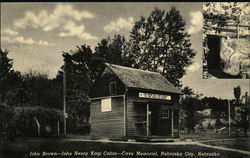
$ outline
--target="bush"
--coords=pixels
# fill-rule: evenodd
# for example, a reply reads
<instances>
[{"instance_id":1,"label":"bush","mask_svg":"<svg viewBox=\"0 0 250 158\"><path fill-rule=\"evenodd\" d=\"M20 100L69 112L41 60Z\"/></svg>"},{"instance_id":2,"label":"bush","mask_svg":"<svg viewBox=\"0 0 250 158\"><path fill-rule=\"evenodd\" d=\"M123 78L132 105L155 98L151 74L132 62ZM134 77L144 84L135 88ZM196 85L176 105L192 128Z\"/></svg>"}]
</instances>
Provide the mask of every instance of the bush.
<instances>
[{"instance_id":1,"label":"bush","mask_svg":"<svg viewBox=\"0 0 250 158\"><path fill-rule=\"evenodd\" d=\"M34 117L39 121L40 127L41 136L46 136L49 134L52 134L57 132L57 124L58 120L62 121L63 116L61 111L49 108L40 107L34 106L36 107L30 107L26 106L22 107L15 107L0 105L0 120L2 120L0 126L0 136L5 137L12 139L17 136L38 136L38 128L35 120ZM51 129L51 132L49 133L45 130L48 125Z\"/></svg>"},{"instance_id":2,"label":"bush","mask_svg":"<svg viewBox=\"0 0 250 158\"><path fill-rule=\"evenodd\" d=\"M15 125L14 119L13 119L14 117L13 108L5 105L0 105L0 121L1 119L0 126L0 137L6 137L12 140L14 139L15 135L14 129Z\"/></svg>"},{"instance_id":3,"label":"bush","mask_svg":"<svg viewBox=\"0 0 250 158\"><path fill-rule=\"evenodd\" d=\"M207 126L208 129L213 129L213 127L210 121L208 124L208 128Z\"/></svg>"}]
</instances>

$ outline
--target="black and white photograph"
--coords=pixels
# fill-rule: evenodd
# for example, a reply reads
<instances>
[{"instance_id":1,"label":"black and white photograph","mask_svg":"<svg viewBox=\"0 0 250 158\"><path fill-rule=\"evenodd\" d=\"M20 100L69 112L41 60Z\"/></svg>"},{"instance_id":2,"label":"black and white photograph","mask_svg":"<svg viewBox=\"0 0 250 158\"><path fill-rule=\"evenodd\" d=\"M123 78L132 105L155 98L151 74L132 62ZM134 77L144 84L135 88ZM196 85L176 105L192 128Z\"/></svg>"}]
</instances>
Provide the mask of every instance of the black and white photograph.
<instances>
[{"instance_id":1,"label":"black and white photograph","mask_svg":"<svg viewBox=\"0 0 250 158\"><path fill-rule=\"evenodd\" d=\"M250 90L250 50L249 46L250 28L249 20L250 6L248 2L0 2L1 16L0 79L0 158L107 158L154 157L171 158L175 157L186 158L249 158L250 154L249 124Z\"/></svg>"},{"instance_id":2,"label":"black and white photograph","mask_svg":"<svg viewBox=\"0 0 250 158\"><path fill-rule=\"evenodd\" d=\"M203 78L240 78L250 79L250 25L249 2L226 2L222 3L216 2L208 2L203 4L203 14L204 18L203 33L204 47L203 70Z\"/></svg>"}]
</instances>

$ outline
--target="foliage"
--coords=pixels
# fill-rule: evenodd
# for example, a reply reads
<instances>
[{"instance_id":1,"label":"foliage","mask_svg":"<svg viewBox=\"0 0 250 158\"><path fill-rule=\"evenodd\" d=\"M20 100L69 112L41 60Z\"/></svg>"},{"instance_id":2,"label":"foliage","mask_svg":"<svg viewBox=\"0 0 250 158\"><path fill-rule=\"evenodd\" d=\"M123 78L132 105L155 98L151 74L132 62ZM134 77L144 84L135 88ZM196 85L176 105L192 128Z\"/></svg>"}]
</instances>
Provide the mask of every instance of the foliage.
<instances>
[{"instance_id":1,"label":"foliage","mask_svg":"<svg viewBox=\"0 0 250 158\"><path fill-rule=\"evenodd\" d=\"M239 86L235 87L234 86L233 90L236 103L237 105L240 101L241 91L241 87Z\"/></svg>"},{"instance_id":2,"label":"foliage","mask_svg":"<svg viewBox=\"0 0 250 158\"><path fill-rule=\"evenodd\" d=\"M208 129L213 129L213 127L210 121L208 124L208 128L207 126Z\"/></svg>"},{"instance_id":3,"label":"foliage","mask_svg":"<svg viewBox=\"0 0 250 158\"><path fill-rule=\"evenodd\" d=\"M211 108L212 110L211 114L213 118L217 119L219 118L223 118L223 119L227 118L226 115L228 112L228 100L219 99L214 97L205 97L201 99L202 104L207 106L205 107L207 108ZM233 109L234 108L230 109L233 110Z\"/></svg>"},{"instance_id":4,"label":"foliage","mask_svg":"<svg viewBox=\"0 0 250 158\"><path fill-rule=\"evenodd\" d=\"M52 80L48 78L47 74L43 74L35 71L29 71L29 72L23 75L23 88L25 89L24 96L26 98L25 105L30 106L39 106L46 107L57 108L57 109L62 107L62 105L59 99L61 98L60 95L63 92L57 91L57 86Z\"/></svg>"},{"instance_id":5,"label":"foliage","mask_svg":"<svg viewBox=\"0 0 250 158\"><path fill-rule=\"evenodd\" d=\"M215 127L220 128L221 128L222 124L223 125L220 119L221 118L217 118L215 123Z\"/></svg>"},{"instance_id":6,"label":"foliage","mask_svg":"<svg viewBox=\"0 0 250 158\"><path fill-rule=\"evenodd\" d=\"M134 67L136 67L147 70L159 72L165 76L170 82L176 86L180 86L180 82L179 80L185 73L185 68L191 64L191 60L195 55L194 49L191 49L190 36L186 33L185 28L185 22L179 11L175 8L173 8L168 12L156 8L147 18L142 17L137 21L132 29L130 42L131 44L131 50L130 52L133 57L135 61Z\"/></svg>"},{"instance_id":7,"label":"foliage","mask_svg":"<svg viewBox=\"0 0 250 158\"><path fill-rule=\"evenodd\" d=\"M235 110L235 114L236 113L234 118L235 124L236 122L236 127L244 129L245 135L247 135L247 131L249 128L249 107L245 105L241 104L241 106Z\"/></svg>"},{"instance_id":8,"label":"foliage","mask_svg":"<svg viewBox=\"0 0 250 158\"><path fill-rule=\"evenodd\" d=\"M13 140L14 136L15 138L15 132L14 134L13 129L15 125L14 121L14 117L13 108L15 107L11 107L3 104L0 104L0 121L1 119L0 126L0 137L7 136L9 139Z\"/></svg>"},{"instance_id":9,"label":"foliage","mask_svg":"<svg viewBox=\"0 0 250 158\"><path fill-rule=\"evenodd\" d=\"M12 59L9 59L8 57L8 53L9 53L6 49L4 52L1 48L0 50L0 90L0 104L3 102L7 102L12 105L13 105L12 101L14 98L17 102L21 102L22 101L18 100L17 92L20 91L21 77L20 73L12 69Z\"/></svg>"},{"instance_id":10,"label":"foliage","mask_svg":"<svg viewBox=\"0 0 250 158\"><path fill-rule=\"evenodd\" d=\"M89 90L91 85L92 79L90 68L92 56L92 51L89 46L83 45L81 47L77 46L77 50L73 51L72 49L70 52L63 52L63 56L65 64L63 65L62 70L63 72L65 69L67 80L67 88L70 92L70 89L74 88L78 88L82 90L83 92L87 93ZM62 80L62 76L57 76L60 77ZM62 75L62 72L61 74L58 75Z\"/></svg>"},{"instance_id":11,"label":"foliage","mask_svg":"<svg viewBox=\"0 0 250 158\"><path fill-rule=\"evenodd\" d=\"M12 67L12 60L7 57L8 53L7 49L4 51L0 50L1 58L1 64L0 71L1 77L0 82L1 90L0 88L1 99L6 105L13 106L35 106L55 107L59 107L58 99L55 97L58 92L54 90L54 86L51 81L46 74L42 74L34 71L30 71L30 72L23 75L19 72L13 70Z\"/></svg>"},{"instance_id":12,"label":"foliage","mask_svg":"<svg viewBox=\"0 0 250 158\"><path fill-rule=\"evenodd\" d=\"M25 106L23 107L18 107L14 108L14 120L16 124L16 128L17 134L21 134L27 136L38 136L37 133L37 126L35 122L34 117L36 117L39 122L41 126L41 132L42 136L45 136L46 134L45 127L48 126L51 128L53 133L56 133L57 129L57 121L61 121L62 123L63 114L62 116L62 111L53 109L52 108L48 108L36 106L34 107Z\"/></svg>"},{"instance_id":13,"label":"foliage","mask_svg":"<svg viewBox=\"0 0 250 158\"><path fill-rule=\"evenodd\" d=\"M241 97L246 99L244 103L243 100L240 99L241 93L241 87L239 86L235 86L233 90L235 98L235 102L234 106L235 108L235 112L234 110L235 115L233 115L233 119L237 128L241 128L244 129L245 135L247 135L247 131L249 128L249 103L248 99L249 99L248 93L245 93L245 95Z\"/></svg>"},{"instance_id":14,"label":"foliage","mask_svg":"<svg viewBox=\"0 0 250 158\"><path fill-rule=\"evenodd\" d=\"M126 40L124 36L120 35L115 35L113 39L112 39L109 37L105 39L105 38L100 41L95 48L95 50L94 57L102 60L103 64L105 62L113 64L121 65L125 66L132 67L132 64L136 61L133 61L133 57L131 53L129 53L130 49L129 44Z\"/></svg>"},{"instance_id":15,"label":"foliage","mask_svg":"<svg viewBox=\"0 0 250 158\"><path fill-rule=\"evenodd\" d=\"M61 67L62 71L59 71L56 80L54 81L62 84L63 82L63 72L65 72L66 80L67 100L66 98L67 104L67 113L69 113L70 120L71 119L73 119L73 127L71 128L76 128L78 123L79 124L83 124L85 119L86 122L88 122L90 101L88 97L88 93L89 91L95 76L92 72L93 67L93 55L92 51L89 46L83 45L79 47L77 47L77 50L68 52L63 52L63 56L65 64ZM62 93L62 88L61 91Z\"/></svg>"},{"instance_id":16,"label":"foliage","mask_svg":"<svg viewBox=\"0 0 250 158\"><path fill-rule=\"evenodd\" d=\"M62 111L57 110L50 108L46 108L37 106L33 107L26 106L20 107L15 107L4 105L0 105L0 118L1 122L0 127L0 136L6 136L12 139L16 136L22 135L23 136L37 136L37 127L34 118L35 117L38 119L42 129L42 135L44 135L46 126L50 126L55 132L56 126L57 121L62 121Z\"/></svg>"},{"instance_id":17,"label":"foliage","mask_svg":"<svg viewBox=\"0 0 250 158\"><path fill-rule=\"evenodd\" d=\"M17 121L23 117L33 117L35 116L40 119L49 120L61 120L62 122L62 111L51 108L46 108L38 106L31 107L27 106L23 107L15 107L14 110L14 116Z\"/></svg>"},{"instance_id":18,"label":"foliage","mask_svg":"<svg viewBox=\"0 0 250 158\"><path fill-rule=\"evenodd\" d=\"M186 118L182 118L182 121L186 121L186 125L187 127L189 133L190 131L195 132L195 126L198 122L197 108L201 103L199 97L200 99L201 94L195 93L192 89L188 87L184 87L182 91L184 94L182 98L181 99L182 110L183 110L186 116Z\"/></svg>"},{"instance_id":19,"label":"foliage","mask_svg":"<svg viewBox=\"0 0 250 158\"><path fill-rule=\"evenodd\" d=\"M42 122L47 122L47 124L51 124L55 120L60 118L61 120L60 112L54 109L43 107L50 107L54 108L60 106L60 103L56 102L58 101L57 95L53 95L59 93L55 89L52 80L48 79L47 75L41 74L37 72L32 71L22 76L21 73L13 70L12 65L12 60L8 58L8 51L6 50L4 51L0 50L0 72L1 76L0 81L0 96L1 100L0 104L1 108L0 107L1 132L1 136L7 136L13 139L17 135L21 134L23 135L30 136L34 135L34 129L36 134L36 128L35 122L33 116L37 117ZM50 125L54 127L54 125Z\"/></svg>"}]
</instances>

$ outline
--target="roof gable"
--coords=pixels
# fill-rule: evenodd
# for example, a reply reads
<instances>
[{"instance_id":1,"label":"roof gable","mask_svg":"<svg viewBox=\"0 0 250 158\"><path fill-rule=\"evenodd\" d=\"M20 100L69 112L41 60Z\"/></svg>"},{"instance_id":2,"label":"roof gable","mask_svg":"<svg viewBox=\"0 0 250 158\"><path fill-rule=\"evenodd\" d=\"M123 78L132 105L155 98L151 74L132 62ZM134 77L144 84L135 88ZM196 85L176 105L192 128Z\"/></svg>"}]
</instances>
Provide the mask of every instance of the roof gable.
<instances>
[{"instance_id":1,"label":"roof gable","mask_svg":"<svg viewBox=\"0 0 250 158\"><path fill-rule=\"evenodd\" d=\"M164 92L174 93L181 94L181 92L176 88L163 76L160 73L154 72L138 69L127 67L111 64L106 63L107 67L111 69L113 72L113 73L117 75L119 79L123 82L126 87L131 88L136 88L150 90L154 90Z\"/></svg>"}]
</instances>

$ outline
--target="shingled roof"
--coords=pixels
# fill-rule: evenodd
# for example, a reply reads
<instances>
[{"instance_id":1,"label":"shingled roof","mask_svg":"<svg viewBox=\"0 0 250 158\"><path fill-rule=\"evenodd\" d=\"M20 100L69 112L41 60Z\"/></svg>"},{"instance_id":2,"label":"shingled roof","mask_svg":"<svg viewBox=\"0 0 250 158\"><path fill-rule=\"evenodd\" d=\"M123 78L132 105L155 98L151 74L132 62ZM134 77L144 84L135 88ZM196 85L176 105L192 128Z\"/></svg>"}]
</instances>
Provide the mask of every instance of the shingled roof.
<instances>
[{"instance_id":1,"label":"shingled roof","mask_svg":"<svg viewBox=\"0 0 250 158\"><path fill-rule=\"evenodd\" d=\"M159 73L158 72L154 72L138 69L127 67L111 64L106 63L107 67L109 67L118 77L125 85L126 87L131 88L136 88L149 90L153 90L157 91L174 93L181 94L181 92L177 89L163 76Z\"/></svg>"}]
</instances>

